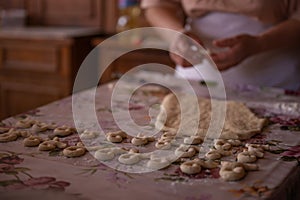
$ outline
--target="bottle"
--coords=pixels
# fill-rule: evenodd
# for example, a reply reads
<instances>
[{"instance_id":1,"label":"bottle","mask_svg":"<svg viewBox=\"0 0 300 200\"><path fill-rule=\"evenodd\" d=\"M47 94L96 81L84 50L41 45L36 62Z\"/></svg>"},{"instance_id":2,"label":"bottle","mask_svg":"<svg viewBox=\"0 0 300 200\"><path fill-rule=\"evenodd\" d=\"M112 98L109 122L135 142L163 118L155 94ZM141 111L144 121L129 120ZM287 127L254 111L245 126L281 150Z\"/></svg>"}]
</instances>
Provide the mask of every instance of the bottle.
<instances>
[{"instance_id":1,"label":"bottle","mask_svg":"<svg viewBox=\"0 0 300 200\"><path fill-rule=\"evenodd\" d=\"M120 0L118 1L119 13L119 17L118 19L116 28L117 32L120 32L136 28L139 26L139 19L141 14L141 10L139 6L139 0Z\"/></svg>"}]
</instances>

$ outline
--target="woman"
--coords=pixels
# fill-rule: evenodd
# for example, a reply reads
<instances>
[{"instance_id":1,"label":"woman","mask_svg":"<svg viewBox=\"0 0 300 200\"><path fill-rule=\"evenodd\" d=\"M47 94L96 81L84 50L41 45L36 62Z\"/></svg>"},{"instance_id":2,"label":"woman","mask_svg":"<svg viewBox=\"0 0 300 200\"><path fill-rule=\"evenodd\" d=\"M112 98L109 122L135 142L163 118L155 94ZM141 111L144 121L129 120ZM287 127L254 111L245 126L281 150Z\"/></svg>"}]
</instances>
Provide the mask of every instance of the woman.
<instances>
[{"instance_id":1,"label":"woman","mask_svg":"<svg viewBox=\"0 0 300 200\"><path fill-rule=\"evenodd\" d=\"M193 0L143 0L141 5L145 10L145 14L149 22L154 26L167 28L182 32L195 40L201 44L211 52L211 56L220 71L222 71L222 76L225 83L230 84L249 84L261 86L269 86L295 90L300 88L300 0ZM196 69L188 67L189 63L182 58L172 53L171 57L177 65L177 72L182 74L188 78L197 79L197 77L193 75ZM199 64L198 69L205 72L207 66Z\"/></svg>"}]
</instances>

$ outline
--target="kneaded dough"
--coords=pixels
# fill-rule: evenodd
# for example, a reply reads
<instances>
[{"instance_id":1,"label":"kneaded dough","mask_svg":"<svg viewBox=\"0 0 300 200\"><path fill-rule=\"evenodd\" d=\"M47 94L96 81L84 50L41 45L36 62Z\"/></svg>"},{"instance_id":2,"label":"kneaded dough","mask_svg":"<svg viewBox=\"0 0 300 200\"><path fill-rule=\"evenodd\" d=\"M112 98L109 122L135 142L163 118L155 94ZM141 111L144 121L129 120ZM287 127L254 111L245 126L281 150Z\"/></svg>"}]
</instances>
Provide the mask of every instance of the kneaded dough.
<instances>
[{"instance_id":1,"label":"kneaded dough","mask_svg":"<svg viewBox=\"0 0 300 200\"><path fill-rule=\"evenodd\" d=\"M180 97L182 108L180 109L179 103L175 95L173 93L166 95L162 102L160 111L155 124L156 128L165 131L177 132L180 126L184 127L181 135L189 135L195 134L195 131L188 131L192 127L198 127L196 133L204 138L209 127L211 119L211 100L204 98L198 98L196 104L194 101L189 95L184 95ZM249 109L246 105L240 102L230 101L226 101L226 115L225 122L220 137L224 139L236 139L243 140L251 138L254 135L260 133L267 122L267 120L263 118L259 118L252 112ZM223 104L225 101L213 100L214 105ZM180 125L181 121L181 110L184 112L182 120L184 121L182 125ZM201 111L198 114L197 110ZM199 106L199 109L196 107Z\"/></svg>"}]
</instances>

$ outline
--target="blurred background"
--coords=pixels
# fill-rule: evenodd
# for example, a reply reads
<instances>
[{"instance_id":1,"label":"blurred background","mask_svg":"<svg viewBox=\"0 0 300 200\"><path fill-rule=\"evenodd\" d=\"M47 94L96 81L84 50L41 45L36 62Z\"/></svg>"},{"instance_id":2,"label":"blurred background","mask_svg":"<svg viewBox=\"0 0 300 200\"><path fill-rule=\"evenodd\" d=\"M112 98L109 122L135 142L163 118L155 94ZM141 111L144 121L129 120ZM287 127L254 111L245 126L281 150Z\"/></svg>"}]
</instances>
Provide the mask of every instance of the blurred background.
<instances>
[{"instance_id":1,"label":"blurred background","mask_svg":"<svg viewBox=\"0 0 300 200\"><path fill-rule=\"evenodd\" d=\"M139 6L139 0L16 0L0 0L0 120L35 108L70 95L75 77L78 69L83 60L92 49L108 37L116 33L133 28L147 26L148 25ZM133 67L144 63L159 62L163 64L172 65L167 52L149 49L141 51L135 51L125 55L116 60L106 71L100 82L102 84L114 80ZM113 44L106 51L112 54L131 45L142 46L146 39L135 36L129 41L124 41L120 44ZM100 63L102 55L99 51ZM96 68L99 66L91 66Z\"/></svg>"}]
</instances>

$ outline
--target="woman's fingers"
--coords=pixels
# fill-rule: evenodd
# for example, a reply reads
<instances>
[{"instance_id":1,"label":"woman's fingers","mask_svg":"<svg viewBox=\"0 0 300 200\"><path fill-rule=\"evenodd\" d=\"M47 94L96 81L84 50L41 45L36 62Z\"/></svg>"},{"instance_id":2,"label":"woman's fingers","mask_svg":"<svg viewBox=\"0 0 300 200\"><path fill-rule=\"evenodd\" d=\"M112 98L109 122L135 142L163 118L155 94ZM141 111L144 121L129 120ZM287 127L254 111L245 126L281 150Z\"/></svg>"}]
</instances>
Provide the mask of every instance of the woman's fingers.
<instances>
[{"instance_id":1,"label":"woman's fingers","mask_svg":"<svg viewBox=\"0 0 300 200\"><path fill-rule=\"evenodd\" d=\"M213 45L219 47L231 47L235 45L238 41L238 38L236 37L231 37L233 38L228 38L216 40L213 41Z\"/></svg>"}]
</instances>

